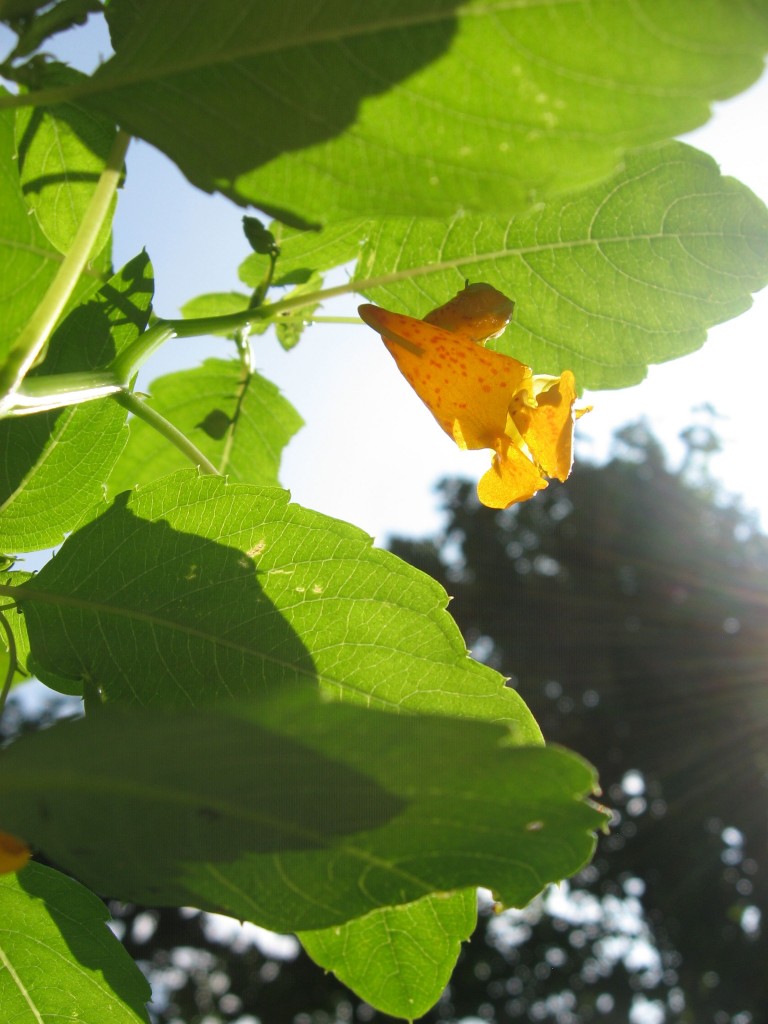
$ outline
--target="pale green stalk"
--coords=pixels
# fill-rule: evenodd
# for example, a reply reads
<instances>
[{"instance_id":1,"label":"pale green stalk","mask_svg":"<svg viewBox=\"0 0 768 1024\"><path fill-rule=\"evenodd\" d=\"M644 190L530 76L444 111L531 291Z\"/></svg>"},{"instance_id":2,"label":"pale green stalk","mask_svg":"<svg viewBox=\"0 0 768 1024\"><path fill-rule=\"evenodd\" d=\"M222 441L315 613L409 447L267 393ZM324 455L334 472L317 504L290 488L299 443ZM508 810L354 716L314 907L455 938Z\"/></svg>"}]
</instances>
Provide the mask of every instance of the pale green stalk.
<instances>
[{"instance_id":1,"label":"pale green stalk","mask_svg":"<svg viewBox=\"0 0 768 1024\"><path fill-rule=\"evenodd\" d=\"M168 420L137 396L125 391L113 395L115 401L139 418L143 420L172 444L206 475L221 476L220 472L186 435L181 432Z\"/></svg>"},{"instance_id":2,"label":"pale green stalk","mask_svg":"<svg viewBox=\"0 0 768 1024\"><path fill-rule=\"evenodd\" d=\"M105 166L71 248L65 256L54 279L39 306L16 340L0 373L0 412L14 405L14 394L20 387L26 375L35 364L67 304L88 261L101 228L108 214L110 205L118 185L130 136L119 130Z\"/></svg>"},{"instance_id":3,"label":"pale green stalk","mask_svg":"<svg viewBox=\"0 0 768 1024\"><path fill-rule=\"evenodd\" d=\"M82 371L46 376L32 376L26 379L12 397L13 405L9 404L1 415L14 417L49 411L100 399L124 389L111 371Z\"/></svg>"}]
</instances>

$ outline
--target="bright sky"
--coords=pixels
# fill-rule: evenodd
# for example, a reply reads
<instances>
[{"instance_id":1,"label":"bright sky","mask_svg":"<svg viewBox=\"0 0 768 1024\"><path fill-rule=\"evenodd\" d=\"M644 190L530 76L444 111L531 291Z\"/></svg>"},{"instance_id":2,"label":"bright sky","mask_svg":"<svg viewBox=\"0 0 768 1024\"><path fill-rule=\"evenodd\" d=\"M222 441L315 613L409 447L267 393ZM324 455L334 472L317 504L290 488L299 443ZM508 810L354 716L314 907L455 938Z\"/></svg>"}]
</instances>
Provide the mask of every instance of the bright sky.
<instances>
[{"instance_id":1,"label":"bright sky","mask_svg":"<svg viewBox=\"0 0 768 1024\"><path fill-rule=\"evenodd\" d=\"M307 422L285 452L281 480L300 504L355 523L384 543L389 534L426 535L442 524L433 487L440 477L460 474L476 480L489 464L489 452L459 452L406 384L377 336L366 326L320 324L307 329L299 346L286 354L271 335L253 339L256 367L279 386ZM763 400L748 394L743 381L764 379L767 373L768 294L762 294L747 314L713 329L702 351L653 368L643 383L631 389L588 395L595 410L579 423L577 456L605 458L614 428L643 416L677 459L683 450L676 443L679 432L694 420L690 409L710 402L722 418L715 424L727 446L712 467L728 489L744 494L746 506L759 509L768 523L768 479L764 473ZM144 143L134 141L129 152L127 185L120 198L115 229L114 262L118 267L145 246L156 269L156 313L173 317L182 303L200 292L241 289L235 270L249 250L241 229L242 210L219 196L209 196L193 188L167 159ZM768 76L748 92L717 107L713 120L687 139L716 158L722 168L768 200L768 140L761 128L768 105ZM222 341L177 341L184 353L173 352L172 344L150 364L142 382L183 365L194 365L203 356L221 353ZM324 315L354 315L360 297L349 296L327 303ZM326 283L341 283L345 274Z\"/></svg>"}]
</instances>

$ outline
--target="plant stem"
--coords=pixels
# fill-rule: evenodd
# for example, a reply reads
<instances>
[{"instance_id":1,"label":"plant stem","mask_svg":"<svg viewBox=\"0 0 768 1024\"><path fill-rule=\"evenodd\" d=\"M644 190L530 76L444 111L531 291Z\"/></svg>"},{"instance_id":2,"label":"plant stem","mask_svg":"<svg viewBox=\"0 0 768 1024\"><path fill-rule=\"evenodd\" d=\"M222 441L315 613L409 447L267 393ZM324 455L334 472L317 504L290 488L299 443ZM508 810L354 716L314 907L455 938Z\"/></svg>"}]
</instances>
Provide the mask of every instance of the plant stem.
<instances>
[{"instance_id":1,"label":"plant stem","mask_svg":"<svg viewBox=\"0 0 768 1024\"><path fill-rule=\"evenodd\" d=\"M346 324L359 325L364 322L358 317L354 316L314 316L307 317L305 322L310 325L315 323L334 324ZM285 319L295 319L286 317Z\"/></svg>"},{"instance_id":2,"label":"plant stem","mask_svg":"<svg viewBox=\"0 0 768 1024\"><path fill-rule=\"evenodd\" d=\"M159 319L142 334L122 351L113 361L110 368L116 379L126 386L144 362L163 344L170 339L178 336L170 322Z\"/></svg>"},{"instance_id":3,"label":"plant stem","mask_svg":"<svg viewBox=\"0 0 768 1024\"><path fill-rule=\"evenodd\" d=\"M365 292L374 288L413 278L413 271L407 269L374 277L352 280L342 285L286 298L272 304L216 317L159 321L172 330L175 337L195 337L207 334L228 334L239 328L245 328L255 319L275 319L279 314L291 311L297 311L306 306L316 305L328 299L345 295ZM342 318L325 318L314 316L308 319L314 322L328 322L359 323L359 319L354 317Z\"/></svg>"},{"instance_id":4,"label":"plant stem","mask_svg":"<svg viewBox=\"0 0 768 1024\"><path fill-rule=\"evenodd\" d=\"M30 377L25 380L12 396L13 403L0 412L0 416L14 417L48 411L99 399L123 389L121 385L110 371L77 372Z\"/></svg>"},{"instance_id":5,"label":"plant stem","mask_svg":"<svg viewBox=\"0 0 768 1024\"><path fill-rule=\"evenodd\" d=\"M114 400L136 416L144 421L174 445L187 458L204 473L208 475L221 476L219 471L197 447L196 445L163 416L153 409L137 396L125 391L113 395Z\"/></svg>"},{"instance_id":6,"label":"plant stem","mask_svg":"<svg viewBox=\"0 0 768 1024\"><path fill-rule=\"evenodd\" d=\"M41 303L16 340L0 373L0 412L7 403L13 404L13 394L36 361L57 323L87 263L99 232L106 218L119 181L130 136L119 129L105 166L70 250L66 254L55 277Z\"/></svg>"},{"instance_id":7,"label":"plant stem","mask_svg":"<svg viewBox=\"0 0 768 1024\"><path fill-rule=\"evenodd\" d=\"M275 320L280 314L294 311L298 313L304 307L318 304L330 298L362 292L413 277L412 271L406 270L364 279L354 280L342 285L281 300L272 304L246 309L240 312L218 316L167 320L159 319L139 338L116 358L111 369L122 383L127 383L141 365L165 342L171 339L199 337L209 335L229 335L239 330L248 331L255 320ZM312 316L306 320L311 323L344 323L357 324L361 322L358 317L334 317Z\"/></svg>"}]
</instances>

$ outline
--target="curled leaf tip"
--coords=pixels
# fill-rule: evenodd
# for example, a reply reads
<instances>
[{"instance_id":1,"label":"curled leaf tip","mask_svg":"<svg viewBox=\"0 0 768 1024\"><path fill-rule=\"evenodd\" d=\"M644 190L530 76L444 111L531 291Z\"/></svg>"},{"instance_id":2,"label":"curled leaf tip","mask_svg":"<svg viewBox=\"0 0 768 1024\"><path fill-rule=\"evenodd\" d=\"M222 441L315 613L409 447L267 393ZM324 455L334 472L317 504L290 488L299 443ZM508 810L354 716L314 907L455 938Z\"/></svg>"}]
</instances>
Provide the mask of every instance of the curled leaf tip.
<instances>
[{"instance_id":1,"label":"curled leaf tip","mask_svg":"<svg viewBox=\"0 0 768 1024\"><path fill-rule=\"evenodd\" d=\"M490 448L494 453L491 467L478 483L478 497L485 506L501 509L529 498L548 485L548 478L566 480L572 467L574 421L589 409L575 410L576 388L573 372L565 369L560 376L533 375L531 368L511 357L485 349L482 342L503 332L512 314L514 303L491 285L482 283L467 285L458 295L420 320L366 303L358 308L362 320L379 333L400 370L443 429L463 449Z\"/></svg>"}]
</instances>

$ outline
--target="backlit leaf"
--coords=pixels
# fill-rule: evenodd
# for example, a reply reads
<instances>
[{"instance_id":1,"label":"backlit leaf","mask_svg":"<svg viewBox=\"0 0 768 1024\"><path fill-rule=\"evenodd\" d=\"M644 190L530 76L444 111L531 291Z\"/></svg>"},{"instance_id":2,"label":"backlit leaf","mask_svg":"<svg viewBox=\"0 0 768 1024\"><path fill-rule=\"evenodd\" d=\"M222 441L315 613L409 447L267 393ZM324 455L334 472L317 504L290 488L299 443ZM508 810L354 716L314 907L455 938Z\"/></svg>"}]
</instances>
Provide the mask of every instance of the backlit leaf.
<instances>
[{"instance_id":1,"label":"backlit leaf","mask_svg":"<svg viewBox=\"0 0 768 1024\"><path fill-rule=\"evenodd\" d=\"M49 241L29 211L21 187L15 155L14 127L15 111L0 111L0 304L4 313L0 325L0 363L4 360L11 345L37 307L59 268L62 256ZM95 261L85 270L69 304L70 310L98 289L102 282L101 273L109 264L109 250L105 247ZM7 93L0 88L0 101Z\"/></svg>"},{"instance_id":2,"label":"backlit leaf","mask_svg":"<svg viewBox=\"0 0 768 1024\"><path fill-rule=\"evenodd\" d=\"M382 1012L409 1020L420 1017L436 1003L449 980L463 941L467 940L474 929L477 918L477 897L474 889L450 893L434 894L413 903L395 907L384 907L358 919L323 930L303 932L298 936L309 955L324 969L330 970L361 997Z\"/></svg>"},{"instance_id":3,"label":"backlit leaf","mask_svg":"<svg viewBox=\"0 0 768 1024\"><path fill-rule=\"evenodd\" d=\"M554 203L513 219L457 217L447 224L433 220L382 221L372 233L354 275L359 281L390 273L395 281L363 291L383 307L420 318L463 286L465 279L488 282L516 301L514 316L503 337L488 345L533 367L535 373L557 374L572 369L580 387L597 388L628 386L644 378L648 364L672 359L702 346L708 328L744 312L751 304L751 293L763 287L768 279L768 212L762 202L736 180L721 176L713 158L680 143L672 143L628 155L626 169L606 183L576 194L566 204Z\"/></svg>"},{"instance_id":4,"label":"backlit leaf","mask_svg":"<svg viewBox=\"0 0 768 1024\"><path fill-rule=\"evenodd\" d=\"M32 862L20 873L0 876L0 1002L4 1021L20 1024L41 1024L55 1021L61 1024L80 1024L84 1021L109 1022L113 1024L149 1024L146 1005L151 994L144 976L106 925L108 914L102 901L74 880L50 868Z\"/></svg>"},{"instance_id":5,"label":"backlit leaf","mask_svg":"<svg viewBox=\"0 0 768 1024\"><path fill-rule=\"evenodd\" d=\"M454 715L514 723L520 742L540 742L540 732L524 703L496 672L470 659L456 625L444 609L448 599L440 585L387 552L372 548L370 538L357 528L288 503L288 494L280 489L234 484L184 471L117 498L107 513L67 538L57 554L16 597L26 618L35 673L55 688L109 701L180 706L267 695L277 687L318 686L333 699L392 710Z\"/></svg>"},{"instance_id":6,"label":"backlit leaf","mask_svg":"<svg viewBox=\"0 0 768 1024\"><path fill-rule=\"evenodd\" d=\"M235 291L220 293L208 293L195 297L184 304L181 311L184 317L191 318L200 318L227 315L240 312L248 308L249 296Z\"/></svg>"},{"instance_id":7,"label":"backlit leaf","mask_svg":"<svg viewBox=\"0 0 768 1024\"><path fill-rule=\"evenodd\" d=\"M104 500L104 485L127 440L126 411L109 398L57 410L0 421L0 550L14 553L41 549L60 543L64 536ZM151 267L144 253L125 266L91 301L72 312L53 335L47 358L35 375L38 379L50 374L104 367L145 328L149 315L152 293Z\"/></svg>"},{"instance_id":8,"label":"backlit leaf","mask_svg":"<svg viewBox=\"0 0 768 1024\"><path fill-rule=\"evenodd\" d=\"M231 480L268 485L277 483L282 450L303 423L300 416L274 385L255 372L248 372L238 360L208 359L201 366L162 377L152 383L149 404L172 422ZM111 493L153 480L188 465L188 460L162 436L143 422L134 418L130 423L129 442L109 482Z\"/></svg>"},{"instance_id":9,"label":"backlit leaf","mask_svg":"<svg viewBox=\"0 0 768 1024\"><path fill-rule=\"evenodd\" d=\"M6 596L0 602L6 625L13 637L14 659L17 667L12 686L24 681L32 675L27 668L29 653L29 641L24 618L10 597ZM0 689L10 667L11 645L6 630L0 627ZM27 583L33 578L33 573L17 570L0 572L0 584L10 587Z\"/></svg>"},{"instance_id":10,"label":"backlit leaf","mask_svg":"<svg viewBox=\"0 0 768 1024\"><path fill-rule=\"evenodd\" d=\"M17 112L15 130L19 172L24 197L48 240L59 252L66 254L71 247L99 180L115 137L115 126L110 120L71 103L43 108L22 108ZM85 76L61 64L46 65L45 86L54 87L81 82ZM109 238L116 197L112 201L110 214L103 222L92 255L99 253Z\"/></svg>"},{"instance_id":11,"label":"backlit leaf","mask_svg":"<svg viewBox=\"0 0 768 1024\"><path fill-rule=\"evenodd\" d=\"M385 5L339 0L314 6L308 17L305 0L283 0L279 7L228 0L214 4L184 0L114 0L106 8L116 52L76 94L79 102L106 113L126 129L163 149L197 185L282 216L323 224L341 216L449 216L460 210L514 212L550 195L599 180L614 171L624 150L688 131L708 119L710 103L742 91L762 73L768 26L765 9L746 0L648 0L642 4L612 0L579 0L556 4L512 4L505 0L393 0Z\"/></svg>"},{"instance_id":12,"label":"backlit leaf","mask_svg":"<svg viewBox=\"0 0 768 1024\"><path fill-rule=\"evenodd\" d=\"M285 688L271 700L243 707L168 710L104 707L91 715L21 738L0 755L0 817L3 827L40 849L95 890L130 902L195 906L236 916L281 931L323 928L366 914L378 907L410 903L426 895L485 885L507 905L524 905L549 882L579 870L592 854L594 834L606 816L586 800L595 786L594 772L575 755L558 748L513 746L505 726L427 715L399 715L320 701L313 692Z\"/></svg>"},{"instance_id":13,"label":"backlit leaf","mask_svg":"<svg viewBox=\"0 0 768 1024\"><path fill-rule=\"evenodd\" d=\"M346 220L328 226L321 231L300 231L275 222L270 226L280 247L275 284L302 283L315 271L327 270L355 260L359 256L361 248L372 226L372 222L361 220ZM262 264L250 254L239 266L238 273L241 280L251 287L256 287L261 279Z\"/></svg>"}]
</instances>

